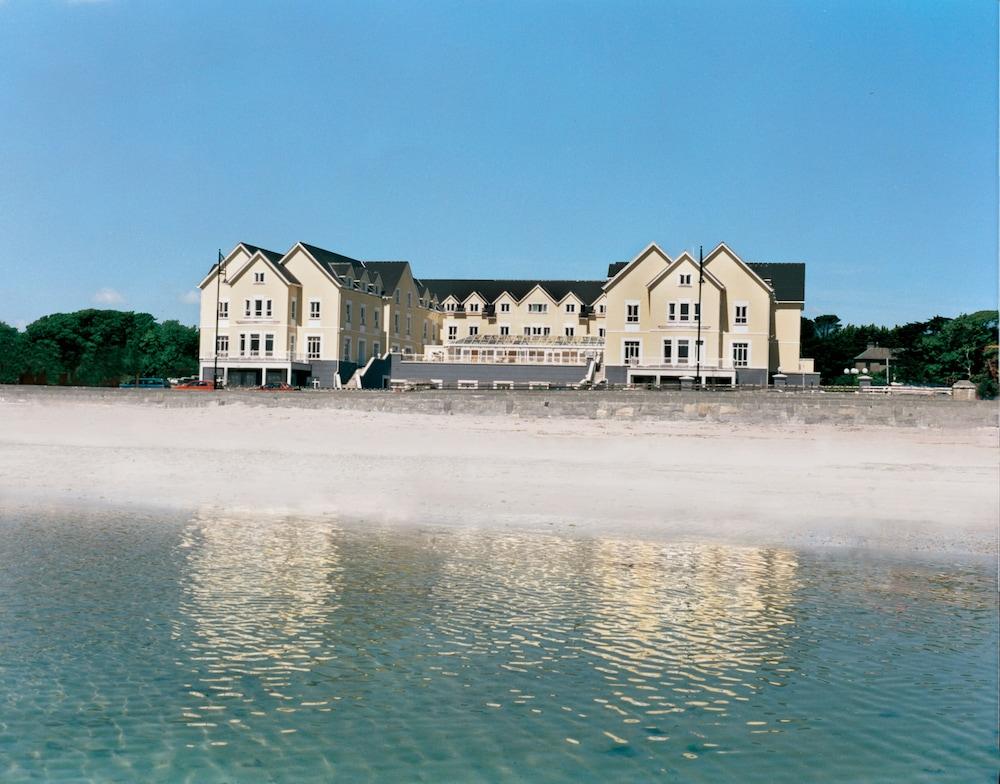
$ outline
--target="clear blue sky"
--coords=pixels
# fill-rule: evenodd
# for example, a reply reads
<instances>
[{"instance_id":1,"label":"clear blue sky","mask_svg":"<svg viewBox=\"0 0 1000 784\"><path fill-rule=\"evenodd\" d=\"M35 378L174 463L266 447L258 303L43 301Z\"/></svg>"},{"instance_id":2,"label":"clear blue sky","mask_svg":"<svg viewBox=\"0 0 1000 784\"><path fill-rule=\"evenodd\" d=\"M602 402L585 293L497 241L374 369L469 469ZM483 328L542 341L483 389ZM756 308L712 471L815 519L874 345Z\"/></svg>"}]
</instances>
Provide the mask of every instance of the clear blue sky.
<instances>
[{"instance_id":1,"label":"clear blue sky","mask_svg":"<svg viewBox=\"0 0 1000 784\"><path fill-rule=\"evenodd\" d=\"M197 308L186 301L221 249L243 240L283 252L299 239L364 259L408 259L422 276L601 278L609 262L630 258L652 240L671 254L724 240L748 261L807 261L807 315L835 312L846 321L894 323L997 306L997 4L992 0L790 0L786 2L513 2L218 2L166 0L0 0L0 320L20 325L43 314L108 303L194 324Z\"/></svg>"}]
</instances>

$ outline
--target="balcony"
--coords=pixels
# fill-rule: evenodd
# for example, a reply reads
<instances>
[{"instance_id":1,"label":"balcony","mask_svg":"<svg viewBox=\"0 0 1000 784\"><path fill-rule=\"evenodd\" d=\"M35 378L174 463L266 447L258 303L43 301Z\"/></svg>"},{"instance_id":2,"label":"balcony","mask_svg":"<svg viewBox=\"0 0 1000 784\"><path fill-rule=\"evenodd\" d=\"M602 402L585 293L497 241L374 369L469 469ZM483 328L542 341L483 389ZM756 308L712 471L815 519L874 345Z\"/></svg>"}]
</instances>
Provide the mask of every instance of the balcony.
<instances>
[{"instance_id":1,"label":"balcony","mask_svg":"<svg viewBox=\"0 0 1000 784\"><path fill-rule=\"evenodd\" d=\"M306 354L299 353L254 351L247 350L242 354L235 352L218 352L219 361L231 364L243 362L255 364L284 364L292 362L299 363L308 363L321 357L310 357ZM199 358L202 363L214 362L216 357L212 355L203 356Z\"/></svg>"},{"instance_id":2,"label":"balcony","mask_svg":"<svg viewBox=\"0 0 1000 784\"><path fill-rule=\"evenodd\" d=\"M629 358L624 360L624 364L631 368L638 368L646 370L665 370L678 371L682 370L695 371L699 363L694 359L686 362L645 362L638 358ZM700 367L705 370L734 370L745 366L735 366L731 363L725 363L718 359L701 360Z\"/></svg>"}]
</instances>

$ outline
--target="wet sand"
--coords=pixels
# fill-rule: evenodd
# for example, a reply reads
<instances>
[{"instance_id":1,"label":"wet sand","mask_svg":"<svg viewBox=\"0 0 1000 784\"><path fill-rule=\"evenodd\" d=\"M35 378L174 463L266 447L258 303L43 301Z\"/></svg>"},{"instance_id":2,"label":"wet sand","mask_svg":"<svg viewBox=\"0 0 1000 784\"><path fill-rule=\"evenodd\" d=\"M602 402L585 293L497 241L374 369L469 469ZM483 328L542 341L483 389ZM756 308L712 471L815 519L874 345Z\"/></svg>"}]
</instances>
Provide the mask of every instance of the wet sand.
<instances>
[{"instance_id":1,"label":"wet sand","mask_svg":"<svg viewBox=\"0 0 1000 784\"><path fill-rule=\"evenodd\" d=\"M997 553L998 459L997 428L936 429L785 425L774 426L634 420L551 419L391 413L235 405L187 408L46 400L38 402L0 402L0 512L71 506L157 507L179 511L212 508L260 513L326 515L337 518L394 524L453 525L622 537L711 539L748 544L829 545L984 554Z\"/></svg>"}]
</instances>

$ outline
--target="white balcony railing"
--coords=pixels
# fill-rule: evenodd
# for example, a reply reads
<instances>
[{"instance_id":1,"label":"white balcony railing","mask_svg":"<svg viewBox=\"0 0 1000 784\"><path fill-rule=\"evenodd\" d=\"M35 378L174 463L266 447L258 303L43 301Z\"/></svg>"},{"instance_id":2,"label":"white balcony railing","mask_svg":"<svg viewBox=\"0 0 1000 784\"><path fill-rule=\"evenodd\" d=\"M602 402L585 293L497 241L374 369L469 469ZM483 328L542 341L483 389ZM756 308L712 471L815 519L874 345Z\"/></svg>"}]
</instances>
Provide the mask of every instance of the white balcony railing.
<instances>
[{"instance_id":1,"label":"white balcony railing","mask_svg":"<svg viewBox=\"0 0 1000 784\"><path fill-rule=\"evenodd\" d=\"M231 363L241 361L257 363L281 363L294 362L307 363L320 357L310 357L306 354L297 353L281 352L252 351L248 349L243 353L235 352L218 352L218 359ZM200 356L200 362L212 362L216 359L215 355Z\"/></svg>"}]
</instances>

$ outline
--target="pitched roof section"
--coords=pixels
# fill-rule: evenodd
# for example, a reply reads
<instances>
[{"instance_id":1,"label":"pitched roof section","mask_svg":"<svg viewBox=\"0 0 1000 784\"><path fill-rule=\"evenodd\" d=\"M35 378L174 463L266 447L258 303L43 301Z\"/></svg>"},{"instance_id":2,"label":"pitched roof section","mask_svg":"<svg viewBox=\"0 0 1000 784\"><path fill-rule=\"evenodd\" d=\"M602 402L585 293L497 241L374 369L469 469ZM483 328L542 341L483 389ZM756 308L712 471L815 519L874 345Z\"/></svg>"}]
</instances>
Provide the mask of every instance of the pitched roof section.
<instances>
[{"instance_id":1,"label":"pitched roof section","mask_svg":"<svg viewBox=\"0 0 1000 784\"><path fill-rule=\"evenodd\" d=\"M600 298L605 280L513 280L491 279L423 279L423 282L440 301L452 294L460 303L476 292L490 304L506 292L520 302L537 286L545 290L552 299L559 302L570 293L574 294L584 303L588 305Z\"/></svg>"},{"instance_id":2,"label":"pitched roof section","mask_svg":"<svg viewBox=\"0 0 1000 784\"><path fill-rule=\"evenodd\" d=\"M620 272L629 262L625 261L618 261L610 264L608 268L608 273L607 278L612 278Z\"/></svg>"},{"instance_id":3,"label":"pitched roof section","mask_svg":"<svg viewBox=\"0 0 1000 784\"><path fill-rule=\"evenodd\" d=\"M798 302L804 302L805 296L805 263L747 262L747 266L751 268L758 276L765 280L769 280L777 301Z\"/></svg>"},{"instance_id":4,"label":"pitched roof section","mask_svg":"<svg viewBox=\"0 0 1000 784\"><path fill-rule=\"evenodd\" d=\"M251 245L245 242L241 242L240 244L252 255L258 252L262 253L265 256L274 264L278 264L283 257L283 254L259 247Z\"/></svg>"},{"instance_id":5,"label":"pitched roof section","mask_svg":"<svg viewBox=\"0 0 1000 784\"><path fill-rule=\"evenodd\" d=\"M398 283L409 264L407 261L363 261L364 266L381 274L385 290L388 292L393 291L397 287ZM420 288L420 282L415 280L415 284Z\"/></svg>"},{"instance_id":6,"label":"pitched roof section","mask_svg":"<svg viewBox=\"0 0 1000 784\"><path fill-rule=\"evenodd\" d=\"M854 358L856 360L878 360L895 359L898 353L895 349L869 344L866 350Z\"/></svg>"}]
</instances>

